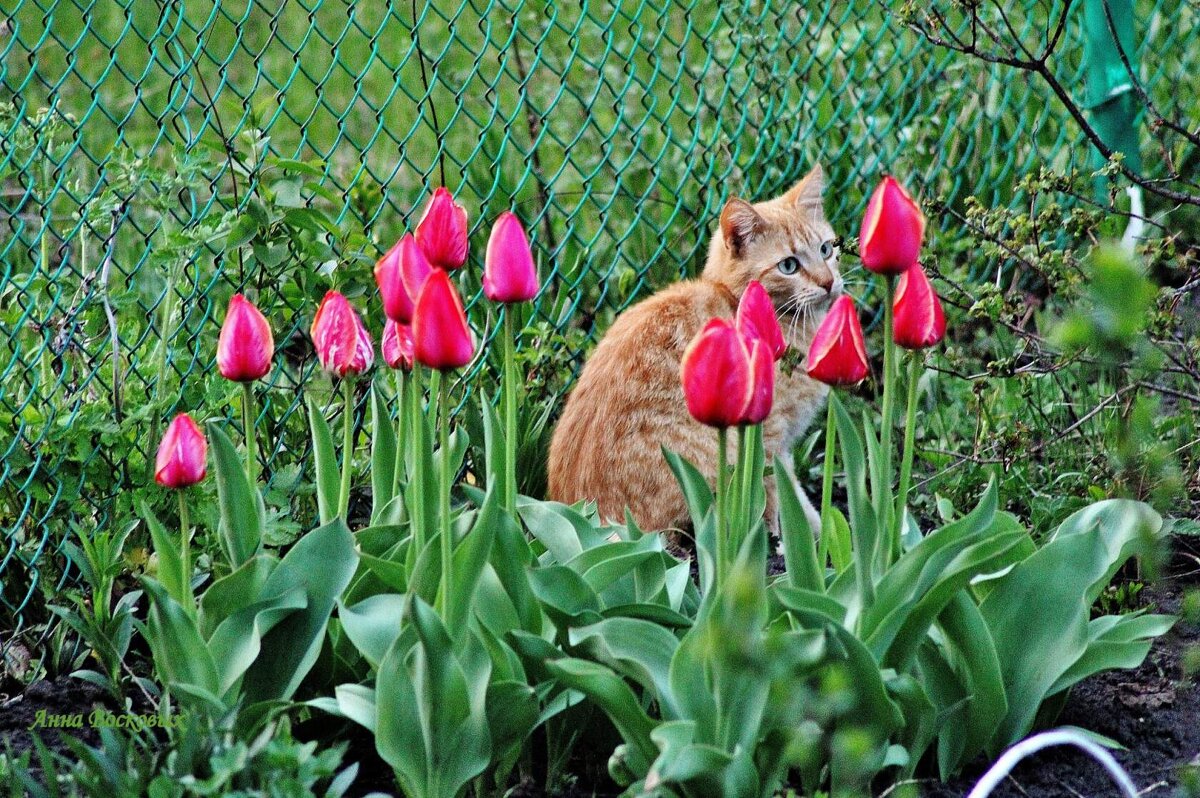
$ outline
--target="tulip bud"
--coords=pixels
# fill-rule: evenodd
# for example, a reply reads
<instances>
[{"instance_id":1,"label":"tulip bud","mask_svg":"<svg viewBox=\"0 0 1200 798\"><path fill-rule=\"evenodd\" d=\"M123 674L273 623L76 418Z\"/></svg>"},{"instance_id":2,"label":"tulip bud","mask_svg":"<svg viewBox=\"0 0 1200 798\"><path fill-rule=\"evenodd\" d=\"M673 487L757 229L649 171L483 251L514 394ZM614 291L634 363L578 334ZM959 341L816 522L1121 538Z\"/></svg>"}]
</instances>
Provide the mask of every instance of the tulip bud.
<instances>
[{"instance_id":1,"label":"tulip bud","mask_svg":"<svg viewBox=\"0 0 1200 798\"><path fill-rule=\"evenodd\" d=\"M772 409L776 371L775 359L766 344L761 340L755 340L750 345L750 367L752 379L752 390L750 402L741 420L744 424L759 424L768 417Z\"/></svg>"},{"instance_id":2,"label":"tulip bud","mask_svg":"<svg viewBox=\"0 0 1200 798\"><path fill-rule=\"evenodd\" d=\"M778 361L783 355L787 346L774 306L765 288L757 281L751 281L743 294L738 306L736 317L736 326L749 343L755 340L761 340L773 358Z\"/></svg>"},{"instance_id":3,"label":"tulip bud","mask_svg":"<svg viewBox=\"0 0 1200 798\"><path fill-rule=\"evenodd\" d=\"M498 218L493 226L487 246L483 282L483 289L486 296L494 302L509 303L528 301L534 298L539 290L538 276L526 234L520 222L512 212L504 211Z\"/></svg>"},{"instance_id":4,"label":"tulip bud","mask_svg":"<svg viewBox=\"0 0 1200 798\"><path fill-rule=\"evenodd\" d=\"M432 266L447 270L457 269L466 262L468 251L468 216L464 207L456 202L448 190L443 187L438 187L426 207L425 213L415 229L415 238Z\"/></svg>"},{"instance_id":5,"label":"tulip bud","mask_svg":"<svg viewBox=\"0 0 1200 798\"><path fill-rule=\"evenodd\" d=\"M688 410L695 419L703 424L719 428L728 428L742 423L753 398L753 377L751 371L750 356L743 338L730 321L723 319L712 319L690 343L683 356L681 366L681 379Z\"/></svg>"},{"instance_id":6,"label":"tulip bud","mask_svg":"<svg viewBox=\"0 0 1200 798\"><path fill-rule=\"evenodd\" d=\"M439 269L434 271L425 281L415 305L412 329L415 360L425 366L443 371L455 369L467 365L474 355L474 345L471 332L468 326L463 305L446 272Z\"/></svg>"},{"instance_id":7,"label":"tulip bud","mask_svg":"<svg viewBox=\"0 0 1200 798\"><path fill-rule=\"evenodd\" d=\"M205 478L206 472L207 443L204 434L187 413L180 413L172 421L167 428L158 448L156 459L155 482L169 488L183 488L196 484Z\"/></svg>"},{"instance_id":8,"label":"tulip bud","mask_svg":"<svg viewBox=\"0 0 1200 798\"><path fill-rule=\"evenodd\" d=\"M886 275L900 275L918 260L925 227L925 219L919 207L901 185L892 176L887 176L879 184L870 197L860 231L859 254L864 266L874 272Z\"/></svg>"},{"instance_id":9,"label":"tulip bud","mask_svg":"<svg viewBox=\"0 0 1200 798\"><path fill-rule=\"evenodd\" d=\"M357 313L341 293L330 290L324 297L313 320L310 333L322 368L335 377L344 377L363 373L373 365L374 353L370 338Z\"/></svg>"},{"instance_id":10,"label":"tulip bud","mask_svg":"<svg viewBox=\"0 0 1200 798\"><path fill-rule=\"evenodd\" d=\"M900 346L910 349L924 349L937 343L944 337L946 325L944 314L937 294L920 265L914 264L899 279L893 307L894 311L894 341Z\"/></svg>"},{"instance_id":11,"label":"tulip bud","mask_svg":"<svg viewBox=\"0 0 1200 798\"><path fill-rule=\"evenodd\" d=\"M814 379L833 386L848 386L860 382L868 376L869 370L862 330L852 297L844 294L834 302L812 341L805 366L807 373Z\"/></svg>"},{"instance_id":12,"label":"tulip bud","mask_svg":"<svg viewBox=\"0 0 1200 798\"><path fill-rule=\"evenodd\" d=\"M219 371L226 379L237 382L251 382L265 376L270 370L274 344L270 326L260 311L241 294L235 294L230 300L226 316L219 335L217 353L217 363Z\"/></svg>"},{"instance_id":13,"label":"tulip bud","mask_svg":"<svg viewBox=\"0 0 1200 798\"><path fill-rule=\"evenodd\" d=\"M390 319L385 324L381 342L381 347L383 358L389 367L395 369L411 370L413 365L414 345L410 326L398 324Z\"/></svg>"}]
</instances>

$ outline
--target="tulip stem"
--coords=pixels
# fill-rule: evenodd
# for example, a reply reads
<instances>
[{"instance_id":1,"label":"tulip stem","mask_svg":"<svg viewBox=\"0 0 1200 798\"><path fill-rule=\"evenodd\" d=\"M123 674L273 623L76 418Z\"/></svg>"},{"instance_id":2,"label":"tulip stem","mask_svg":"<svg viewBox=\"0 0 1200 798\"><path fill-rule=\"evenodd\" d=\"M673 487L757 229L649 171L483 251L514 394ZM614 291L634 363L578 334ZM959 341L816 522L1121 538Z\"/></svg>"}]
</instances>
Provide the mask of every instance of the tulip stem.
<instances>
[{"instance_id":1,"label":"tulip stem","mask_svg":"<svg viewBox=\"0 0 1200 798\"><path fill-rule=\"evenodd\" d=\"M748 535L749 523L748 519L750 482L749 453L751 446L751 428L746 425L739 425L737 444L738 448L732 484L738 486L733 495L733 504L729 553L736 558L741 546L744 536Z\"/></svg>"},{"instance_id":2,"label":"tulip stem","mask_svg":"<svg viewBox=\"0 0 1200 798\"><path fill-rule=\"evenodd\" d=\"M397 445L395 461L393 465L392 497L399 495L399 489L402 471L404 470L406 449L406 407L404 403L405 393L405 372L399 368L394 371L395 379L395 404L397 409L396 428L396 441Z\"/></svg>"},{"instance_id":3,"label":"tulip stem","mask_svg":"<svg viewBox=\"0 0 1200 798\"><path fill-rule=\"evenodd\" d=\"M354 404L353 381L348 375L342 382L343 392L343 443L341 483L339 497L338 514L348 525L348 511L353 453L353 416Z\"/></svg>"},{"instance_id":4,"label":"tulip stem","mask_svg":"<svg viewBox=\"0 0 1200 798\"><path fill-rule=\"evenodd\" d=\"M242 382L243 392L243 423L246 451L248 480L252 488L256 488L258 479L258 463L256 433L256 415L252 382Z\"/></svg>"},{"instance_id":5,"label":"tulip stem","mask_svg":"<svg viewBox=\"0 0 1200 798\"><path fill-rule=\"evenodd\" d=\"M918 350L914 350L911 355L907 389L908 389L905 429L898 496L895 511L898 525L902 530L910 487L912 467L914 455L915 420L917 400L917 386L920 372L921 358Z\"/></svg>"},{"instance_id":6,"label":"tulip stem","mask_svg":"<svg viewBox=\"0 0 1200 798\"><path fill-rule=\"evenodd\" d=\"M189 614L194 613L194 599L192 593L191 582L192 574L190 558L190 543L191 533L189 513L184 490L180 488L177 492L179 507L179 517L181 540L181 568L182 578L180 603Z\"/></svg>"},{"instance_id":7,"label":"tulip stem","mask_svg":"<svg viewBox=\"0 0 1200 798\"><path fill-rule=\"evenodd\" d=\"M414 364L409 392L410 403L408 421L410 432L410 482L408 498L412 500L407 508L415 557L424 549L426 538L426 516L424 509L428 504L426 488L425 457L428 442L426 433L427 429L422 413L422 403L424 399L424 390L421 367Z\"/></svg>"},{"instance_id":8,"label":"tulip stem","mask_svg":"<svg viewBox=\"0 0 1200 798\"><path fill-rule=\"evenodd\" d=\"M818 562L822 577L824 576L831 540L834 533L834 523L832 515L832 498L835 458L836 454L836 427L833 401L828 401L827 406L827 419L825 437L824 471L822 488L820 517L821 527L818 545Z\"/></svg>"},{"instance_id":9,"label":"tulip stem","mask_svg":"<svg viewBox=\"0 0 1200 798\"><path fill-rule=\"evenodd\" d=\"M505 432L505 475L504 479L505 495L505 508L515 519L517 487L516 462L517 444L517 384L515 362L515 338L513 318L513 309L510 304L503 309L504 325L503 401Z\"/></svg>"},{"instance_id":10,"label":"tulip stem","mask_svg":"<svg viewBox=\"0 0 1200 798\"><path fill-rule=\"evenodd\" d=\"M716 490L717 522L715 540L715 558L716 564L714 586L718 589L723 581L727 558L726 543L726 514L728 498L727 493L727 429L718 427L718 468Z\"/></svg>"},{"instance_id":11,"label":"tulip stem","mask_svg":"<svg viewBox=\"0 0 1200 798\"><path fill-rule=\"evenodd\" d=\"M439 422L438 427L441 473L439 517L440 527L442 589L439 595L441 614L444 621L448 620L452 582L452 563L453 549L451 537L450 501L451 481L451 456L448 438L451 411L448 394L449 380L443 375L438 388Z\"/></svg>"},{"instance_id":12,"label":"tulip stem","mask_svg":"<svg viewBox=\"0 0 1200 798\"><path fill-rule=\"evenodd\" d=\"M898 538L891 514L892 510L891 488L892 484L892 436L894 421L893 397L895 364L895 345L893 339L893 306L895 285L893 276L887 274L883 277L885 289L884 318L884 359L882 424L880 443L881 470L883 477L879 484L880 495L875 498L876 511L881 529L886 531L890 536L887 542L889 558L899 553Z\"/></svg>"}]
</instances>

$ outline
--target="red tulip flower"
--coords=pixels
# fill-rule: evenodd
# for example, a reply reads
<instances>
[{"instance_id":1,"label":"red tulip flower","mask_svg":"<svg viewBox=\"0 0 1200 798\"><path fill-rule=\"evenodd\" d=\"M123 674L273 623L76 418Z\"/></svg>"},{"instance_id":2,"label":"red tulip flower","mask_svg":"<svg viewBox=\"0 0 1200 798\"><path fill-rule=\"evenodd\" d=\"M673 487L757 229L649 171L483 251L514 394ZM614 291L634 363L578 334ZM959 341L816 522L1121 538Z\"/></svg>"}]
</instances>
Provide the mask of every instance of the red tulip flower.
<instances>
[{"instance_id":1,"label":"red tulip flower","mask_svg":"<svg viewBox=\"0 0 1200 798\"><path fill-rule=\"evenodd\" d=\"M738 306L736 317L736 326L747 340L747 345L756 340L762 341L770 354L776 361L782 357L787 346L774 306L765 288L757 281L751 281L743 294Z\"/></svg>"},{"instance_id":2,"label":"red tulip flower","mask_svg":"<svg viewBox=\"0 0 1200 798\"><path fill-rule=\"evenodd\" d=\"M235 294L231 299L218 339L217 362L219 371L226 379L237 382L253 382L269 373L274 346L273 336L269 324L261 312L241 294Z\"/></svg>"},{"instance_id":3,"label":"red tulip flower","mask_svg":"<svg viewBox=\"0 0 1200 798\"><path fill-rule=\"evenodd\" d=\"M775 359L766 344L760 340L755 340L750 345L750 367L752 379L751 400L742 418L743 424L759 424L767 418L772 410L776 371Z\"/></svg>"},{"instance_id":4,"label":"red tulip flower","mask_svg":"<svg viewBox=\"0 0 1200 798\"><path fill-rule=\"evenodd\" d=\"M900 276L893 306L894 312L893 338L898 345L913 350L927 348L939 342L945 335L946 324L943 310L937 294L921 266L915 264Z\"/></svg>"},{"instance_id":5,"label":"red tulip flower","mask_svg":"<svg viewBox=\"0 0 1200 798\"><path fill-rule=\"evenodd\" d=\"M844 294L835 301L814 336L805 366L807 373L814 379L833 386L848 386L860 382L868 376L869 370L862 330L852 298Z\"/></svg>"},{"instance_id":6,"label":"red tulip flower","mask_svg":"<svg viewBox=\"0 0 1200 798\"><path fill-rule=\"evenodd\" d=\"M540 288L536 268L526 234L519 220L512 212L504 211L498 218L492 228L487 247L483 280L483 289L486 296L493 301L503 303L527 302L536 296Z\"/></svg>"},{"instance_id":7,"label":"red tulip flower","mask_svg":"<svg viewBox=\"0 0 1200 798\"><path fill-rule=\"evenodd\" d=\"M180 413L172 421L167 428L157 451L155 477L156 482L168 488L183 488L196 484L205 478L206 472L207 443L204 434L187 413Z\"/></svg>"},{"instance_id":8,"label":"red tulip flower","mask_svg":"<svg viewBox=\"0 0 1200 798\"><path fill-rule=\"evenodd\" d=\"M681 379L688 410L697 421L712 427L727 428L743 423L752 402L754 383L749 353L744 339L730 320L711 319L689 345L682 358Z\"/></svg>"},{"instance_id":9,"label":"red tulip flower","mask_svg":"<svg viewBox=\"0 0 1200 798\"><path fill-rule=\"evenodd\" d=\"M461 299L453 286L447 273L439 269L434 271L425 281L415 304L412 329L415 360L425 366L443 371L452 370L467 365L474 355L474 344Z\"/></svg>"},{"instance_id":10,"label":"red tulip flower","mask_svg":"<svg viewBox=\"0 0 1200 798\"><path fill-rule=\"evenodd\" d=\"M464 207L456 202L450 192L442 186L435 190L415 231L415 238L432 267L450 270L456 269L466 262L468 251L468 216Z\"/></svg>"},{"instance_id":11,"label":"red tulip flower","mask_svg":"<svg viewBox=\"0 0 1200 798\"><path fill-rule=\"evenodd\" d=\"M412 370L414 354L414 345L410 326L399 324L389 319L385 325L381 341L381 348L383 357L388 366L393 369Z\"/></svg>"},{"instance_id":12,"label":"red tulip flower","mask_svg":"<svg viewBox=\"0 0 1200 798\"><path fill-rule=\"evenodd\" d=\"M870 197L860 232L860 257L864 266L874 272L886 275L900 275L918 261L925 228L925 219L919 207L905 190L894 178L887 175L876 188Z\"/></svg>"},{"instance_id":13,"label":"red tulip flower","mask_svg":"<svg viewBox=\"0 0 1200 798\"><path fill-rule=\"evenodd\" d=\"M313 320L310 332L322 368L335 377L353 376L367 371L374 362L374 352L370 338L357 313L341 293L331 290L324 297Z\"/></svg>"}]
</instances>

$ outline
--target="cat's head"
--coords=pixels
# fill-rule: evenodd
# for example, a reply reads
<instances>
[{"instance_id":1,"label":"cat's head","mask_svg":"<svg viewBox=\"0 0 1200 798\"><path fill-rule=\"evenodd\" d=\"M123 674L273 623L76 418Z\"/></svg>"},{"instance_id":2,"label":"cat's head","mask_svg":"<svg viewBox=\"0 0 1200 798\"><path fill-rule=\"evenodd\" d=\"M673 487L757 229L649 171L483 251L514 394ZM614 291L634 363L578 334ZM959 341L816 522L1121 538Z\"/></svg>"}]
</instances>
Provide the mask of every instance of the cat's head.
<instances>
[{"instance_id":1,"label":"cat's head","mask_svg":"<svg viewBox=\"0 0 1200 798\"><path fill-rule=\"evenodd\" d=\"M842 293L843 285L838 268L839 251L835 234L825 217L823 208L824 174L819 164L783 195L767 201L752 204L736 197L729 200L721 213L719 231L714 233L703 277L724 284L738 297L751 280L758 280L768 290L786 331L789 321L819 322L832 300Z\"/></svg>"}]
</instances>

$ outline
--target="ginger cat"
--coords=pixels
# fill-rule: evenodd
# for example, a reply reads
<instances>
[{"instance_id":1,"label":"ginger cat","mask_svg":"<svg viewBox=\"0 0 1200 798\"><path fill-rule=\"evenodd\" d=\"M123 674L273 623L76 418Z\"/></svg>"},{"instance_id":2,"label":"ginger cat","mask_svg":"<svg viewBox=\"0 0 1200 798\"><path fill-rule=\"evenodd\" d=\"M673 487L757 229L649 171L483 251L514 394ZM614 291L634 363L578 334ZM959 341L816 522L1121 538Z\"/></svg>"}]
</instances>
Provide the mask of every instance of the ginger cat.
<instances>
[{"instance_id":1,"label":"ginger cat","mask_svg":"<svg viewBox=\"0 0 1200 798\"><path fill-rule=\"evenodd\" d=\"M818 165L795 186L778 198L753 205L735 197L724 206L701 279L676 283L632 307L618 317L587 362L554 433L549 456L549 497L568 504L584 499L596 501L601 518L623 523L626 507L642 530L679 530L689 523L685 501L659 447L665 446L691 461L715 485L716 431L690 418L682 391L679 366L686 346L711 317L733 318L741 294L752 279L761 282L771 296L789 345L802 356L830 304L842 291L835 237L822 208L824 176ZM790 465L790 449L824 403L828 387L809 378L800 365L788 372L782 361L776 382L773 408L763 427L763 441L768 464L777 453ZM777 529L774 485L767 479L767 521L772 530ZM819 516L801 492L809 521L819 528Z\"/></svg>"}]
</instances>

